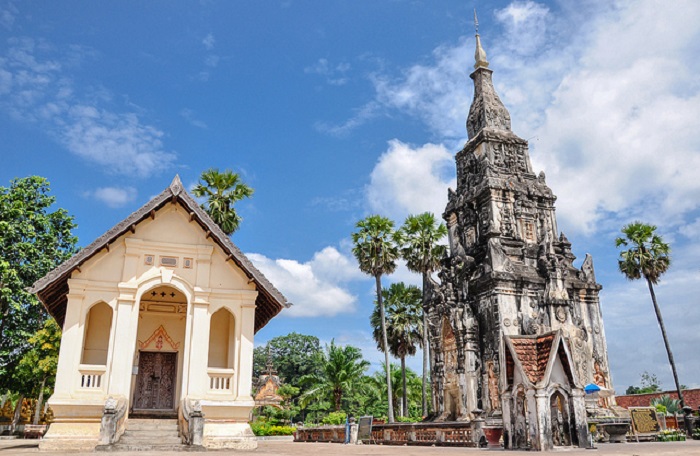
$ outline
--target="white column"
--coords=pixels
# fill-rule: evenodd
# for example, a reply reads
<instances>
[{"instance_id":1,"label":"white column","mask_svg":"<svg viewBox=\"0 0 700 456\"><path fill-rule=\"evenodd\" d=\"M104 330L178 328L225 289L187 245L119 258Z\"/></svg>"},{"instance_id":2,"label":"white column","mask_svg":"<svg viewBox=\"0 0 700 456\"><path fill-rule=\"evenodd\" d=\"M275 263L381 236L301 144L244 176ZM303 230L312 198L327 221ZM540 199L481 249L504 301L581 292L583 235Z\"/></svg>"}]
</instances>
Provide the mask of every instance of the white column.
<instances>
[{"instance_id":1,"label":"white column","mask_svg":"<svg viewBox=\"0 0 700 456\"><path fill-rule=\"evenodd\" d=\"M206 395L209 389L207 368L208 364L209 338L210 327L209 302L204 300L196 293L193 305L192 320L189 351L187 355L189 359L188 380L188 389L187 396L195 399L202 398Z\"/></svg>"},{"instance_id":2,"label":"white column","mask_svg":"<svg viewBox=\"0 0 700 456\"><path fill-rule=\"evenodd\" d=\"M241 332L240 343L238 344L239 358L240 362L237 371L237 396L236 400L252 400L251 392L253 361L254 339L255 313L255 306L254 302L249 302L241 304L241 316L240 321Z\"/></svg>"},{"instance_id":3,"label":"white column","mask_svg":"<svg viewBox=\"0 0 700 456\"><path fill-rule=\"evenodd\" d=\"M138 324L138 316L139 310L135 300L135 290L120 286L120 295L117 301L113 323L115 335L111 349L112 353L112 363L110 367L109 395L117 396L121 395L130 400L131 379Z\"/></svg>"},{"instance_id":4,"label":"white column","mask_svg":"<svg viewBox=\"0 0 700 456\"><path fill-rule=\"evenodd\" d=\"M84 318L82 319L85 283L72 280L69 280L69 293L67 297L66 311L63 328L57 368L57 372L53 398L63 397L68 398L77 387L78 376L79 372L78 367L80 365L83 348Z\"/></svg>"}]
</instances>

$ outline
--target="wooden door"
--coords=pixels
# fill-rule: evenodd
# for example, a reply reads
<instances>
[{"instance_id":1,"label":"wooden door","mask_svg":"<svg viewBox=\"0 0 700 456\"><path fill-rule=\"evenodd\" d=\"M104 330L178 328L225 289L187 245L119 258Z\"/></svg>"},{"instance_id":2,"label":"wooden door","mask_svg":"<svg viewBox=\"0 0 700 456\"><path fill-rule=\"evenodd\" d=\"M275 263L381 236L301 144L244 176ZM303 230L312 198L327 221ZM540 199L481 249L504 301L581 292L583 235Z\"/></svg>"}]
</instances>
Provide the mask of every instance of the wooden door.
<instances>
[{"instance_id":1,"label":"wooden door","mask_svg":"<svg viewBox=\"0 0 700 456\"><path fill-rule=\"evenodd\" d=\"M174 396L176 384L177 353L159 352L140 352L139 361L139 367L136 384L136 390L134 398L134 409L143 410L174 410Z\"/></svg>"}]
</instances>

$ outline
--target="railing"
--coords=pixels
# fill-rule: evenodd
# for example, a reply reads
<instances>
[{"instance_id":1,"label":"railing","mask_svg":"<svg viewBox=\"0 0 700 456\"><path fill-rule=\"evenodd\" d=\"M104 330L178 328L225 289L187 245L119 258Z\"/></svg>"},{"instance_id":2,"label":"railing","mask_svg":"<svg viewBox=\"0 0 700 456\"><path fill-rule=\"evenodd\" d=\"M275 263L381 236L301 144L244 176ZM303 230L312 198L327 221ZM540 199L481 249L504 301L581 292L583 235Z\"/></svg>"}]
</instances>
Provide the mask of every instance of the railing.
<instances>
[{"instance_id":1,"label":"railing","mask_svg":"<svg viewBox=\"0 0 700 456\"><path fill-rule=\"evenodd\" d=\"M233 381L234 373L234 369L210 368L207 370L209 378L209 389L211 392L222 393L232 393L233 391L234 379Z\"/></svg>"},{"instance_id":2,"label":"railing","mask_svg":"<svg viewBox=\"0 0 700 456\"><path fill-rule=\"evenodd\" d=\"M188 398L184 398L181 402L178 412L179 430L180 436L185 444L192 446L202 446L203 436L204 416L202 412L201 403L198 401L194 401Z\"/></svg>"},{"instance_id":3,"label":"railing","mask_svg":"<svg viewBox=\"0 0 700 456\"><path fill-rule=\"evenodd\" d=\"M94 390L103 389L103 378L106 371L106 366L102 365L88 365L82 364L79 366L80 378L79 388Z\"/></svg>"},{"instance_id":4,"label":"railing","mask_svg":"<svg viewBox=\"0 0 700 456\"><path fill-rule=\"evenodd\" d=\"M100 445L107 446L116 443L124 432L126 423L126 413L128 404L126 400L123 396L113 397L111 396L106 400L101 421L100 436Z\"/></svg>"}]
</instances>

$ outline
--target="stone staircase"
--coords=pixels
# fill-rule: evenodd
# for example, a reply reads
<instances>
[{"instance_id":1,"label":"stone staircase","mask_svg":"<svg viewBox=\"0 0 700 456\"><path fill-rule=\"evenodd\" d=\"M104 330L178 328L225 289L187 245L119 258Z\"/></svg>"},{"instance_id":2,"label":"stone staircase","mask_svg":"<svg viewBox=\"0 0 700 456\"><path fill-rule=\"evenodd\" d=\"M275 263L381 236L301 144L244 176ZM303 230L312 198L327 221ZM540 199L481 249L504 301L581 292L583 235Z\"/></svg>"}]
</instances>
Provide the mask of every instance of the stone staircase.
<instances>
[{"instance_id":1,"label":"stone staircase","mask_svg":"<svg viewBox=\"0 0 700 456\"><path fill-rule=\"evenodd\" d=\"M181 451L200 451L204 449L200 447L194 447L182 444L181 439L178 434L178 424L176 419L133 418L129 418L127 422L125 431L117 443L110 445L98 447L98 451L120 451L124 452L145 451L164 451L168 452Z\"/></svg>"}]
</instances>

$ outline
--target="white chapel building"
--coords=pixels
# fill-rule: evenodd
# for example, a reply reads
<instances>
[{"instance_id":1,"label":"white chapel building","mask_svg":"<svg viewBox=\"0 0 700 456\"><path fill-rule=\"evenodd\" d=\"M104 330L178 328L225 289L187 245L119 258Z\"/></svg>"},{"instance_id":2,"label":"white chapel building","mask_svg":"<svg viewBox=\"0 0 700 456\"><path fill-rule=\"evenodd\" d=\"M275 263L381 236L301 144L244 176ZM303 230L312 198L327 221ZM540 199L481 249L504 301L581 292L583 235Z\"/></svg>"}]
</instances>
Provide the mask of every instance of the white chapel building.
<instances>
[{"instance_id":1,"label":"white chapel building","mask_svg":"<svg viewBox=\"0 0 700 456\"><path fill-rule=\"evenodd\" d=\"M176 435L180 442L211 448L255 448L256 442L248 424L249 415L255 403L251 395L254 334L290 303L253 265L199 206L183 187L177 176L168 188L35 284L32 290L63 329L55 391L49 400L55 419L40 445L42 449L90 449L100 445L118 444L130 420L140 417L177 419Z\"/></svg>"}]
</instances>

